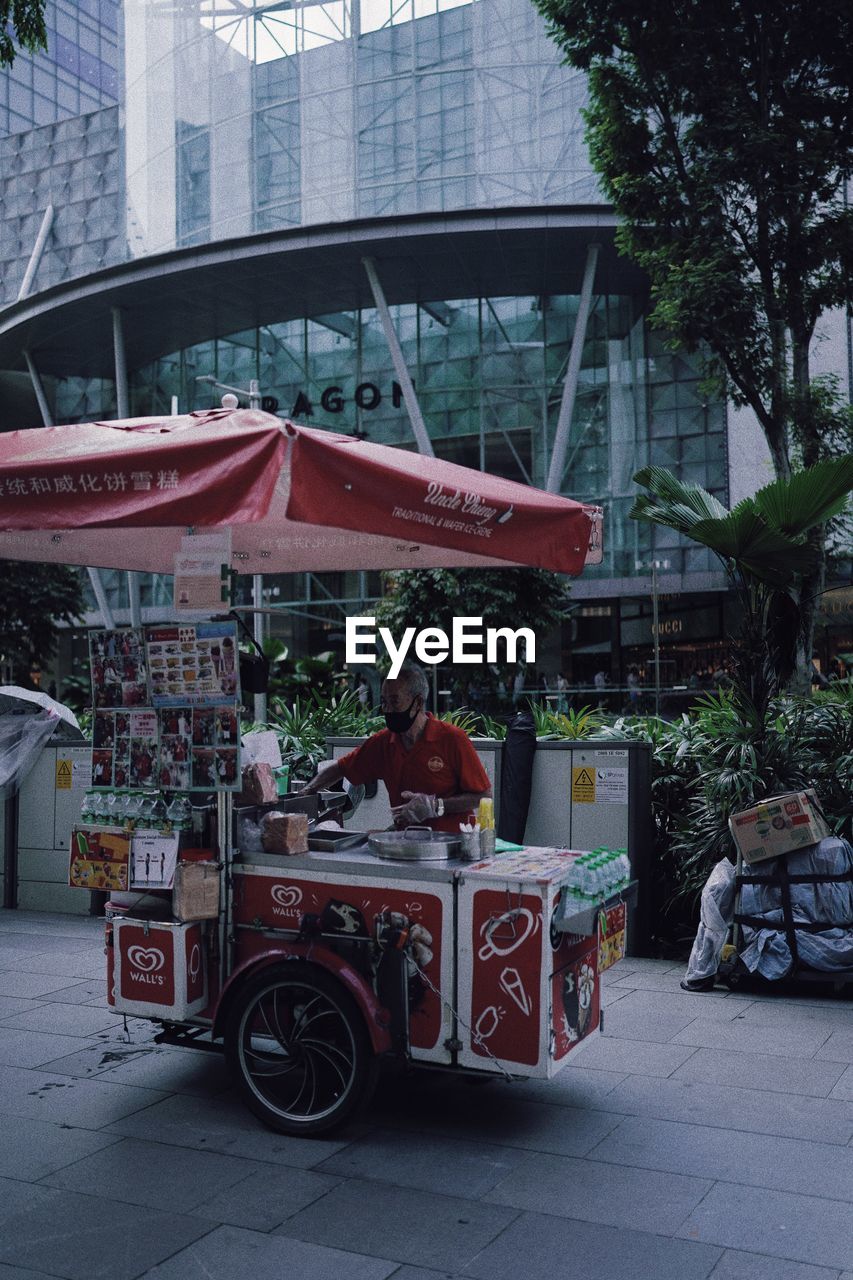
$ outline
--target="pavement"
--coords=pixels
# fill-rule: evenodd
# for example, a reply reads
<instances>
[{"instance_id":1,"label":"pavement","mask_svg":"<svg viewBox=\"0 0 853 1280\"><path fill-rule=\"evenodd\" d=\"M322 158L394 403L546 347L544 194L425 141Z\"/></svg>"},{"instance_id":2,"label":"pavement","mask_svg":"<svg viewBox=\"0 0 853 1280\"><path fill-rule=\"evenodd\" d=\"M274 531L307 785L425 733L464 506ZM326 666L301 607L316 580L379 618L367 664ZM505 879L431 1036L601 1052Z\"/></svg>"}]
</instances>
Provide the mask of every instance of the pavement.
<instances>
[{"instance_id":1,"label":"pavement","mask_svg":"<svg viewBox=\"0 0 853 1280\"><path fill-rule=\"evenodd\" d=\"M568 1067L552 1082L481 1083L430 1071L384 1075L370 1110L346 1130L328 1140L291 1139L266 1130L235 1098L219 1055L153 1045L154 1024L116 1016L106 1008L101 921L0 910L0 1280L58 1276L76 1280L234 1280L391 1280L830 1280L853 1280L853 1010L850 1000L736 993L688 994L679 991L682 964L626 958L605 977L605 1031L574 1050Z\"/></svg>"}]
</instances>

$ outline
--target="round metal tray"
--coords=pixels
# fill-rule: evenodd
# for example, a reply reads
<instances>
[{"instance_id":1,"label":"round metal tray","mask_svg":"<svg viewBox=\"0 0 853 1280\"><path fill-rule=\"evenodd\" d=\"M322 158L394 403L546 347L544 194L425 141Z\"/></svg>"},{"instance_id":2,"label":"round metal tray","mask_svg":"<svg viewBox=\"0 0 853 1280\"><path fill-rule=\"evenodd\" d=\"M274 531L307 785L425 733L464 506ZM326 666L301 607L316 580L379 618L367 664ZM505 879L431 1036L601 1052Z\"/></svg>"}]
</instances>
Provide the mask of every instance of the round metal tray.
<instances>
[{"instance_id":1,"label":"round metal tray","mask_svg":"<svg viewBox=\"0 0 853 1280\"><path fill-rule=\"evenodd\" d=\"M411 827L402 832L376 832L369 835L369 844L376 856L382 859L409 862L448 861L458 857L461 841L460 837L450 833L434 831L426 827Z\"/></svg>"}]
</instances>

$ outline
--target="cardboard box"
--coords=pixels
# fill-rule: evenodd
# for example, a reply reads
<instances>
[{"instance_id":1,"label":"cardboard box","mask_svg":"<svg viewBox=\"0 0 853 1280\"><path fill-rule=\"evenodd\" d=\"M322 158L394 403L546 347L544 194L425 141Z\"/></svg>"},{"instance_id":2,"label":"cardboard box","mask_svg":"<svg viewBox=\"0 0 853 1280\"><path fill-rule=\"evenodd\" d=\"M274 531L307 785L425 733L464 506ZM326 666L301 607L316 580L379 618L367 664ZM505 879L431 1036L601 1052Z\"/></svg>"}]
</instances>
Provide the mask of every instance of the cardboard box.
<instances>
[{"instance_id":1,"label":"cardboard box","mask_svg":"<svg viewBox=\"0 0 853 1280\"><path fill-rule=\"evenodd\" d=\"M207 1002L206 950L201 925L131 919L124 918L112 921L114 1009L124 1013L178 1020L192 1016L204 1008Z\"/></svg>"},{"instance_id":2,"label":"cardboard box","mask_svg":"<svg viewBox=\"0 0 853 1280\"><path fill-rule=\"evenodd\" d=\"M173 913L177 920L183 922L217 918L219 909L220 864L208 861L191 862L179 861L175 873L172 902Z\"/></svg>"},{"instance_id":3,"label":"cardboard box","mask_svg":"<svg viewBox=\"0 0 853 1280\"><path fill-rule=\"evenodd\" d=\"M744 861L749 864L777 857L816 843L830 834L815 792L811 790L771 797L752 807L730 817L729 826L734 842Z\"/></svg>"}]
</instances>

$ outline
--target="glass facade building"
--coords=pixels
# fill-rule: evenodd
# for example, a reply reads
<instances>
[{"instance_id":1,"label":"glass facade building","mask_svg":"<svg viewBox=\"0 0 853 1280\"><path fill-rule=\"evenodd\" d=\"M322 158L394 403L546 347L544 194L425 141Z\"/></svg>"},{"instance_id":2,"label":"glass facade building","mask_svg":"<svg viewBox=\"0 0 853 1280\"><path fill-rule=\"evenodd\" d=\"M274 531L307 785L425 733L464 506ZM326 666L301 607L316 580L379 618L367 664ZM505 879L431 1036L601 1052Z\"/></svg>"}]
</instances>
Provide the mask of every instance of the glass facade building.
<instances>
[{"instance_id":1,"label":"glass facade building","mask_svg":"<svg viewBox=\"0 0 853 1280\"><path fill-rule=\"evenodd\" d=\"M0 119L0 381L27 376L21 354L26 339L57 422L116 415L110 312L124 314L130 413L184 411L218 403L219 395L199 377L244 387L254 378L284 416L410 449L415 443L377 309L366 283L345 297L322 294L324 244L342 253L368 232L385 253L378 272L436 455L541 487L545 485L578 313L585 254L609 217L583 142L584 76L566 67L528 0L301 0L288 6L241 0L53 0L49 54L16 60ZM647 288L637 272L617 268L610 227L610 268L595 275L561 491L605 507L605 557L574 588L585 605L564 637L599 664L602 645L651 643L644 603L650 559L657 559L672 601L692 591L707 635L723 636L722 612L705 605L725 585L708 553L628 517L636 468L656 462L728 499L727 410L703 394L698 359L670 351L647 324ZM137 288L151 289L177 264L197 305L192 327L143 335ZM486 270L448 271L447 261L466 252L451 223L454 216L477 217L480 236L495 235ZM54 223L27 303L15 299L47 203L56 207ZM238 274L258 243L269 245L269 283L253 315L251 277ZM314 617L325 608L303 582L270 584L281 598L311 597ZM240 309L216 283L218 262L241 294ZM509 251L499 231L517 213L524 223ZM163 582L144 587L144 604L162 605ZM575 231L560 239L557 216L574 218ZM402 221L424 234L393 242ZM269 304L279 266L283 274L279 306ZM308 303L289 291L304 276ZM355 590L349 574L330 593ZM122 606L123 580L108 582ZM355 247L349 265L364 276Z\"/></svg>"}]
</instances>

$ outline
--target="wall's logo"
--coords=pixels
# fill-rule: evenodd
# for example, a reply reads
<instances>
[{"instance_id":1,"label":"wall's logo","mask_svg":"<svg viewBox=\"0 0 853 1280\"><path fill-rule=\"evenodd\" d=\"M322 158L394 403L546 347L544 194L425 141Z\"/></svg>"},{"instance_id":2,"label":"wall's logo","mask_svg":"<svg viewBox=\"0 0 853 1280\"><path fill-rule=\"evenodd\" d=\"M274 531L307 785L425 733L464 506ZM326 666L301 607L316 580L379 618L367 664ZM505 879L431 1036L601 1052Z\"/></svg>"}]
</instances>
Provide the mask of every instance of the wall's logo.
<instances>
[{"instance_id":1,"label":"wall's logo","mask_svg":"<svg viewBox=\"0 0 853 1280\"><path fill-rule=\"evenodd\" d=\"M164 952L157 948L146 948L136 945L128 948L128 959L131 965L142 972L148 974L156 973L164 967L165 957Z\"/></svg>"},{"instance_id":2,"label":"wall's logo","mask_svg":"<svg viewBox=\"0 0 853 1280\"><path fill-rule=\"evenodd\" d=\"M427 767L431 772L436 773L441 772L445 767L445 763L441 756L435 755L430 757L427 763Z\"/></svg>"},{"instance_id":3,"label":"wall's logo","mask_svg":"<svg viewBox=\"0 0 853 1280\"><path fill-rule=\"evenodd\" d=\"M196 942L192 947L188 962L188 971L191 983L195 983L198 979L201 971L201 949Z\"/></svg>"},{"instance_id":4,"label":"wall's logo","mask_svg":"<svg viewBox=\"0 0 853 1280\"><path fill-rule=\"evenodd\" d=\"M302 902L303 894L302 890L295 885L276 884L271 887L271 897L276 905L273 909L274 915L293 914Z\"/></svg>"}]
</instances>

